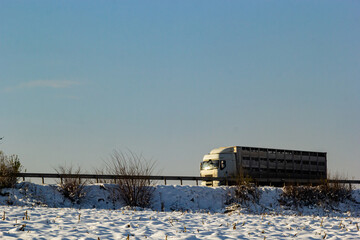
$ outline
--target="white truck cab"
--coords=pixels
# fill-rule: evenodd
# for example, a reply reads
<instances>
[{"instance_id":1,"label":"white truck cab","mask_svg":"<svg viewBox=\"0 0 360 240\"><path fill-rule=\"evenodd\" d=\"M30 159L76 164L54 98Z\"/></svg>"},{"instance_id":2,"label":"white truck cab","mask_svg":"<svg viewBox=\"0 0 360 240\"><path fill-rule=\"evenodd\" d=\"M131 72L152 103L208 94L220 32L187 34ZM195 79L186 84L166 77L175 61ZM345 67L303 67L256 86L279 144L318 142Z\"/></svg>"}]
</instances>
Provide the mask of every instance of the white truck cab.
<instances>
[{"instance_id":1,"label":"white truck cab","mask_svg":"<svg viewBox=\"0 0 360 240\"><path fill-rule=\"evenodd\" d=\"M222 147L214 149L208 154L203 157L203 161L200 165L200 177L224 177L231 176L236 174L236 157L235 153L237 148L231 147ZM207 186L217 186L225 184L218 181L203 181L200 185Z\"/></svg>"}]
</instances>

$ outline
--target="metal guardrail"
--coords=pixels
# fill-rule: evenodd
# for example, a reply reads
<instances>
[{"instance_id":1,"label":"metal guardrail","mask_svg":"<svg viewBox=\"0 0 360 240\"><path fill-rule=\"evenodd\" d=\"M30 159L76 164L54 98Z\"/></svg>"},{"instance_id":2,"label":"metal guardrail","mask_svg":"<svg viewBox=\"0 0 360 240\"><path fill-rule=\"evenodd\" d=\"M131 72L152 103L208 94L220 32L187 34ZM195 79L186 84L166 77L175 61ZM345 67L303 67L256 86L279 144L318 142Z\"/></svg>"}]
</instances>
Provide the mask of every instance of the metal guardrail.
<instances>
[{"instance_id":1,"label":"metal guardrail","mask_svg":"<svg viewBox=\"0 0 360 240\"><path fill-rule=\"evenodd\" d=\"M109 175L87 174L69 174L47 173L20 173L16 176L24 179L22 180L25 181L25 178L41 178L44 185L44 178L52 178L59 179L68 178L91 179L95 179L97 183L100 180L107 180L126 179L146 179L150 181L153 180L163 180L166 186L167 181L173 181L171 180L180 181L181 186L184 181L196 181L197 186L199 181L220 181L225 178L204 177L182 176L145 176L123 175Z\"/></svg>"},{"instance_id":2,"label":"metal guardrail","mask_svg":"<svg viewBox=\"0 0 360 240\"><path fill-rule=\"evenodd\" d=\"M236 181L236 178L214 177L207 177L185 176L143 176L121 175L109 175L87 174L69 174L47 173L20 173L16 176L22 178L24 182L26 178L41 178L44 185L45 181L45 178L53 178L61 180L65 178L93 179L95 179L97 183L100 180L107 180L126 179L146 179L150 181L153 180L160 180L164 181L165 186L168 181L180 181L181 186L184 181L195 181L197 186L199 183L199 181L224 181L222 182ZM261 183L284 184L289 183L302 184L306 183L311 184L309 183L315 184L323 182L325 180L313 179L292 179L270 178L257 178L255 182ZM356 184L360 184L360 180L338 180L328 179L327 182L333 183Z\"/></svg>"}]
</instances>

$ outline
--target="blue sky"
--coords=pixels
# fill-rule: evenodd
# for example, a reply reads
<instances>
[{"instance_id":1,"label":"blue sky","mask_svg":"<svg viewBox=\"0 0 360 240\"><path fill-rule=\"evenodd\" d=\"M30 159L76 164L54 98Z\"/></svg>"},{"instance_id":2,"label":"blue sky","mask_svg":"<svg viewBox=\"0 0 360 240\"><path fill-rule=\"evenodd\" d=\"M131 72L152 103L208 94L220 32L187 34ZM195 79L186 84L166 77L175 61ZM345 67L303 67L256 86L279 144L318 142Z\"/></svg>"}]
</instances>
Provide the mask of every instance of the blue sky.
<instances>
[{"instance_id":1,"label":"blue sky","mask_svg":"<svg viewBox=\"0 0 360 240\"><path fill-rule=\"evenodd\" d=\"M350 178L360 178L360 147L360 1L0 1L0 135L4 137L0 147L6 154L18 154L28 172L50 172L61 163L79 165L88 171L101 166L115 149L122 151L129 149L157 162L158 167L164 175L199 175L199 164L205 154L215 147L238 145L324 151L328 152L328 168L333 173L337 172Z\"/></svg>"}]
</instances>

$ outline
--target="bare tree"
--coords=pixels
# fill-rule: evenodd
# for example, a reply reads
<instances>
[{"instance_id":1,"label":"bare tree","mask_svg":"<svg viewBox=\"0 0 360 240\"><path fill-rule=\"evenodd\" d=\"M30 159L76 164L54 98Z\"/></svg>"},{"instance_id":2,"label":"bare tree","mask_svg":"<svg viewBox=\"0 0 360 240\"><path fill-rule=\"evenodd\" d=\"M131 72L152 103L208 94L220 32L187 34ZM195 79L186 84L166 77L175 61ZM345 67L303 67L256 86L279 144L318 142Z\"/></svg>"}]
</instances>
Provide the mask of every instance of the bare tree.
<instances>
[{"instance_id":1,"label":"bare tree","mask_svg":"<svg viewBox=\"0 0 360 240\"><path fill-rule=\"evenodd\" d=\"M136 154L129 150L128 152L121 152L115 151L111 156L111 160L107 164L107 173L118 176L116 180L118 194L120 199L123 200L126 205L136 207L147 207L150 203L153 195L154 189L154 183L148 178L145 177L153 174L155 163L147 160L141 155ZM142 178L135 178L140 177Z\"/></svg>"}]
</instances>

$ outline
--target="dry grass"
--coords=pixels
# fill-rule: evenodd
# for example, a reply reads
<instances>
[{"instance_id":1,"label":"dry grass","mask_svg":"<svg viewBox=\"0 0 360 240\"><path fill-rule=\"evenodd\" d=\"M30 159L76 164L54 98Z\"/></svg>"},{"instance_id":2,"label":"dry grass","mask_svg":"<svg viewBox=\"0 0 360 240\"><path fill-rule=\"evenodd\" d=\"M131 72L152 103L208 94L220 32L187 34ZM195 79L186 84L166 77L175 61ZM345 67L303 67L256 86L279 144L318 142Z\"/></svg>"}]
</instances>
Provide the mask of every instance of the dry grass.
<instances>
[{"instance_id":1,"label":"dry grass","mask_svg":"<svg viewBox=\"0 0 360 240\"><path fill-rule=\"evenodd\" d=\"M3 188L9 188L14 187L17 182L18 178L16 176L17 173L20 173L22 166L17 155L6 156L1 150L0 152L0 189Z\"/></svg>"},{"instance_id":2,"label":"dry grass","mask_svg":"<svg viewBox=\"0 0 360 240\"><path fill-rule=\"evenodd\" d=\"M83 180L76 176L80 174L81 172L81 168L79 167L75 169L71 166L67 167L68 166L60 166L56 169L55 169L58 174L74 174L75 176L76 177L65 177L59 182L57 182L59 186L59 190L64 196L65 197L69 199L73 202L75 203L79 203L82 198L85 197L86 193L85 188L86 180Z\"/></svg>"},{"instance_id":3,"label":"dry grass","mask_svg":"<svg viewBox=\"0 0 360 240\"><path fill-rule=\"evenodd\" d=\"M133 207L148 207L150 203L155 189L154 187L154 183L147 178L125 178L128 176L135 176L139 177L148 176L152 175L154 170L154 162L146 160L142 155L138 155L130 151L126 152L127 153L115 151L111 156L111 160L107 164L107 172L110 174L120 176L116 180L118 196L127 205Z\"/></svg>"}]
</instances>

